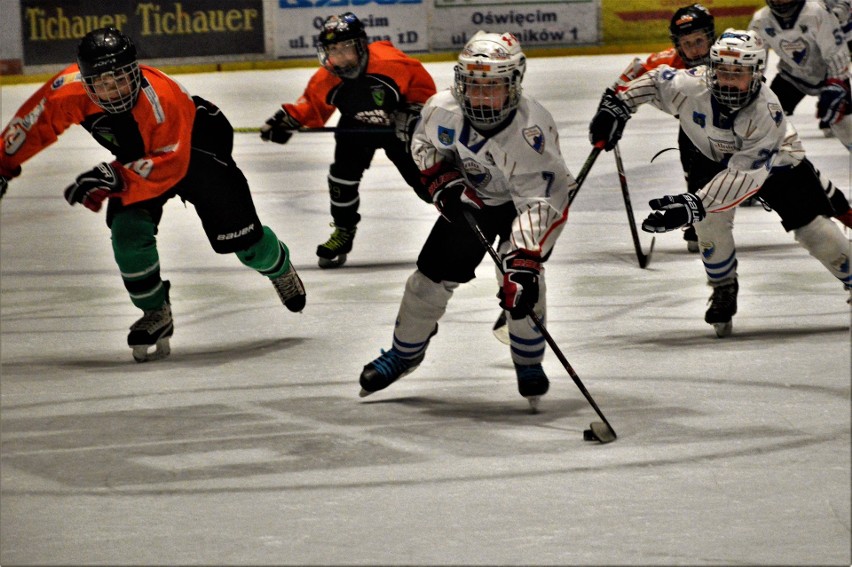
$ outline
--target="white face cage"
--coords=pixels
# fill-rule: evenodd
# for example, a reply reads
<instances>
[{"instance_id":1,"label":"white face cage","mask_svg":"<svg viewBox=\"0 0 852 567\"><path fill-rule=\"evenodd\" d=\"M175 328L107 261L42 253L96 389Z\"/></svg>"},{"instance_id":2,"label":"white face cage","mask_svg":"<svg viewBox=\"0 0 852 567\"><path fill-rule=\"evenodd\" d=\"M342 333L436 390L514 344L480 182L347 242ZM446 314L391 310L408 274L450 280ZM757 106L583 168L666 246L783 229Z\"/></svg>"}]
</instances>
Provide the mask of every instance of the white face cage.
<instances>
[{"instance_id":1,"label":"white face cage","mask_svg":"<svg viewBox=\"0 0 852 567\"><path fill-rule=\"evenodd\" d=\"M82 77L83 84L90 99L107 112L113 114L129 111L136 103L141 85L141 74L138 62L134 62L117 68L99 75Z\"/></svg>"},{"instance_id":2,"label":"white face cage","mask_svg":"<svg viewBox=\"0 0 852 567\"><path fill-rule=\"evenodd\" d=\"M520 103L522 91L521 83L525 69L525 57L516 38L510 33L499 34L480 31L473 36L459 56L455 71L455 79L452 92L467 118L476 128L487 130L495 128L505 121Z\"/></svg>"},{"instance_id":3,"label":"white face cage","mask_svg":"<svg viewBox=\"0 0 852 567\"><path fill-rule=\"evenodd\" d=\"M717 101L731 110L737 110L748 105L760 90L765 70L767 54L762 41L754 32L735 30L728 28L710 49L710 64L705 76L709 88Z\"/></svg>"}]
</instances>

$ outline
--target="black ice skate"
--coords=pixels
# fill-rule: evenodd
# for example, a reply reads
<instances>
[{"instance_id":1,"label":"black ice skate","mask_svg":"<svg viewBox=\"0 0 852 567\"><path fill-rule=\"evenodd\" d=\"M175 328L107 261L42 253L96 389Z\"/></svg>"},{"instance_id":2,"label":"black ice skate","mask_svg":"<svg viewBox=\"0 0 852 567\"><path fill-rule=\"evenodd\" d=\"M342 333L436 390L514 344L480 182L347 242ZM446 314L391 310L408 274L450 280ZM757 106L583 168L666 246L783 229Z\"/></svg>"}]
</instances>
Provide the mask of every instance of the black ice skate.
<instances>
[{"instance_id":1,"label":"black ice skate","mask_svg":"<svg viewBox=\"0 0 852 567\"><path fill-rule=\"evenodd\" d=\"M356 233L356 227L352 227L348 228L339 226L333 223L330 225L336 229L325 243L318 245L316 253L319 258L318 262L319 268L334 268L342 266L345 262L348 254L352 249L354 237Z\"/></svg>"},{"instance_id":2,"label":"black ice skate","mask_svg":"<svg viewBox=\"0 0 852 567\"><path fill-rule=\"evenodd\" d=\"M540 398L545 395L549 388L549 381L543 370L541 363L530 365L515 365L519 393L528 400L532 410L536 412Z\"/></svg>"},{"instance_id":3,"label":"black ice skate","mask_svg":"<svg viewBox=\"0 0 852 567\"><path fill-rule=\"evenodd\" d=\"M737 313L737 305L738 283L735 279L732 283L718 286L714 288L713 293L709 299L710 306L707 310L705 316L705 322L714 326L717 337L721 338L729 336L732 331L732 317Z\"/></svg>"},{"instance_id":4,"label":"black ice skate","mask_svg":"<svg viewBox=\"0 0 852 567\"><path fill-rule=\"evenodd\" d=\"M169 298L169 290L170 284L167 280L163 284L166 294L166 298L163 306L157 309L144 311L143 316L132 325L127 340L128 344L132 349L133 358L137 362L153 361L167 357L170 353L169 338L173 335L174 327ZM150 347L154 347L153 351L149 352Z\"/></svg>"},{"instance_id":5,"label":"black ice skate","mask_svg":"<svg viewBox=\"0 0 852 567\"><path fill-rule=\"evenodd\" d=\"M413 358L402 358L397 350L382 351L381 356L365 366L360 376L361 391L358 396L365 397L377 391L384 389L402 377L414 371L422 362L425 356L425 350Z\"/></svg>"},{"instance_id":6,"label":"black ice skate","mask_svg":"<svg viewBox=\"0 0 852 567\"><path fill-rule=\"evenodd\" d=\"M287 309L292 312L301 312L306 304L306 294L304 286L291 261L288 271L276 278L270 279L277 292L280 299Z\"/></svg>"}]
</instances>

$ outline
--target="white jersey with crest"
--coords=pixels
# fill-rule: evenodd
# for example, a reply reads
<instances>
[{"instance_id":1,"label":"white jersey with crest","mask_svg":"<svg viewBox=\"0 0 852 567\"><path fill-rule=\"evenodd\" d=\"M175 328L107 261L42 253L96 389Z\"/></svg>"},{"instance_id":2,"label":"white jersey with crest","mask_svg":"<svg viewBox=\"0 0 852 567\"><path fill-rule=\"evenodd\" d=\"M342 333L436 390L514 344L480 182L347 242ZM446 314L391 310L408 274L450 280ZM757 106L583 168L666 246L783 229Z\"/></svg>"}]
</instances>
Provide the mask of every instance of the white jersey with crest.
<instances>
[{"instance_id":1,"label":"white jersey with crest","mask_svg":"<svg viewBox=\"0 0 852 567\"><path fill-rule=\"evenodd\" d=\"M778 72L808 95L817 95L826 78L845 78L849 76L849 68L850 58L845 36L837 17L828 10L821 2L807 1L802 8L794 24L785 30L781 22L773 15L768 6L759 9L754 15L749 25L749 29L755 31L779 57Z\"/></svg>"},{"instance_id":2,"label":"white jersey with crest","mask_svg":"<svg viewBox=\"0 0 852 567\"><path fill-rule=\"evenodd\" d=\"M730 115L713 98L704 76L707 67L701 66L687 70L676 70L667 66L661 66L620 88L618 95L634 113L639 105L649 103L678 118L682 129L699 151L709 159L727 166L697 192L707 212L717 212L730 209L758 191L768 176L771 168L797 166L806 156L796 131L786 119L776 95L764 84L754 100L747 106Z\"/></svg>"},{"instance_id":3,"label":"white jersey with crest","mask_svg":"<svg viewBox=\"0 0 852 567\"><path fill-rule=\"evenodd\" d=\"M557 129L551 114L534 99L523 96L512 121L496 134L486 137L476 131L464 118L462 110L450 91L446 90L433 95L425 104L411 143L412 156L422 172L441 162L452 164L463 174L467 182L486 205L495 206L513 202L519 214L513 222L512 247L548 254L564 225L569 197L576 185L561 154Z\"/></svg>"}]
</instances>

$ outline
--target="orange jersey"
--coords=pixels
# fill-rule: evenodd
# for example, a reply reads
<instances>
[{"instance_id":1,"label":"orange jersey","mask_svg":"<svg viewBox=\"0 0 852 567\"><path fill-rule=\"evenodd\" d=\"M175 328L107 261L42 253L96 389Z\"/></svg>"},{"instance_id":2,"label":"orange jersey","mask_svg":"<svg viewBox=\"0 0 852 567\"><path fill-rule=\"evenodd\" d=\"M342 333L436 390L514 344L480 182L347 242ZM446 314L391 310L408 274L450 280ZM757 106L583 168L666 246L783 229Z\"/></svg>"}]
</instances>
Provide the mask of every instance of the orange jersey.
<instances>
[{"instance_id":1,"label":"orange jersey","mask_svg":"<svg viewBox=\"0 0 852 567\"><path fill-rule=\"evenodd\" d=\"M185 175L189 166L192 130L195 117L195 104L187 92L177 83L159 70L141 65L142 83L137 102L128 114L108 114L89 98L81 81L78 66L73 64L54 76L27 100L2 132L3 151L0 155L0 174L13 176L20 172L20 166L27 160L55 142L66 129L75 124L81 125L103 146L113 153L117 160L112 164L123 179L124 189L119 195L125 205L160 196L175 186Z\"/></svg>"},{"instance_id":2,"label":"orange jersey","mask_svg":"<svg viewBox=\"0 0 852 567\"><path fill-rule=\"evenodd\" d=\"M685 69L686 65L674 47L664 51L652 54L643 63L637 56L631 63L622 73L613 87L617 90L622 90L627 83L643 75L649 71L662 65L667 65L676 69Z\"/></svg>"},{"instance_id":3,"label":"orange jersey","mask_svg":"<svg viewBox=\"0 0 852 567\"><path fill-rule=\"evenodd\" d=\"M370 43L368 64L364 73L356 79L342 79L322 67L311 78L304 92L295 104L282 104L287 113L306 127L322 127L337 108L341 115L369 125L387 126L391 124L391 113L406 103L423 103L436 92L435 82L419 61L408 56L387 41Z\"/></svg>"}]
</instances>

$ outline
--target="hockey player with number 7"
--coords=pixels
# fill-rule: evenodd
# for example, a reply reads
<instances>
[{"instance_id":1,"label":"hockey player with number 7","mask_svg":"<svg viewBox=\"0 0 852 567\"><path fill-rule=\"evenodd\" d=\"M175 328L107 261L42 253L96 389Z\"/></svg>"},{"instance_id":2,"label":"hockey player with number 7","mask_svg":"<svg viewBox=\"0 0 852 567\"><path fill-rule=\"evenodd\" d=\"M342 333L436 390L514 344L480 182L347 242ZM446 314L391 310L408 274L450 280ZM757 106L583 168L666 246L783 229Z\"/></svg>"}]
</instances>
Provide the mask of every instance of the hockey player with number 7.
<instances>
[{"instance_id":1,"label":"hockey player with number 7","mask_svg":"<svg viewBox=\"0 0 852 567\"><path fill-rule=\"evenodd\" d=\"M683 71L661 66L605 96L590 125L590 141L611 147L618 141L629 118L642 104L651 103L665 112L677 116L681 127L699 152L690 161L689 182L697 187L696 192L665 196L649 202L653 211L642 224L643 230L653 233L671 231L691 223L695 225L701 242L705 270L713 292L705 318L721 338L731 333L733 316L737 310L738 281L736 274L737 262L732 230L735 207L756 194L777 213L785 230L793 232L795 239L849 289L852 285L850 274L850 243L830 217L836 214L824 188L829 182L811 164L794 128L787 120L775 94L763 84L767 53L762 40L754 32L729 29L712 45L709 65ZM705 259L712 255L719 260L711 263Z\"/></svg>"},{"instance_id":2,"label":"hockey player with number 7","mask_svg":"<svg viewBox=\"0 0 852 567\"><path fill-rule=\"evenodd\" d=\"M457 286L471 280L486 251L464 214L471 214L488 243L499 236L510 244L502 254L503 282L499 294L501 307L510 313L509 334L519 393L534 407L550 385L541 363L545 352L545 337L527 315L531 308L543 321L546 307L544 266L565 224L570 193L576 186L560 152L557 128L551 114L521 90L527 61L514 34L478 32L470 39L457 59L453 88L436 93L426 103L412 139L412 154L440 214L418 256L417 268L407 280L392 337L392 348L365 366L360 377L362 397L385 388L418 367Z\"/></svg>"},{"instance_id":3,"label":"hockey player with number 7","mask_svg":"<svg viewBox=\"0 0 852 567\"><path fill-rule=\"evenodd\" d=\"M109 228L114 257L132 303L143 311L143 316L131 326L127 341L137 363L164 357L170 353L169 340L174 330L168 281L162 280L156 239L165 203L175 196L194 205L213 250L220 254L234 254L243 264L270 279L284 306L295 313L304 309L305 289L291 261L289 250L270 228L262 225L255 210L247 180L232 158L233 128L218 107L198 96L190 96L183 87L157 69L139 64L134 43L116 27L92 30L79 43L77 61L54 76L24 103L2 133L3 151L0 155L0 197L10 179L20 175L23 163L52 144L71 126L79 123L99 144L116 156L114 161L101 164L77 177L63 192L70 205L80 204L97 213L107 201L106 223Z\"/></svg>"}]
</instances>

